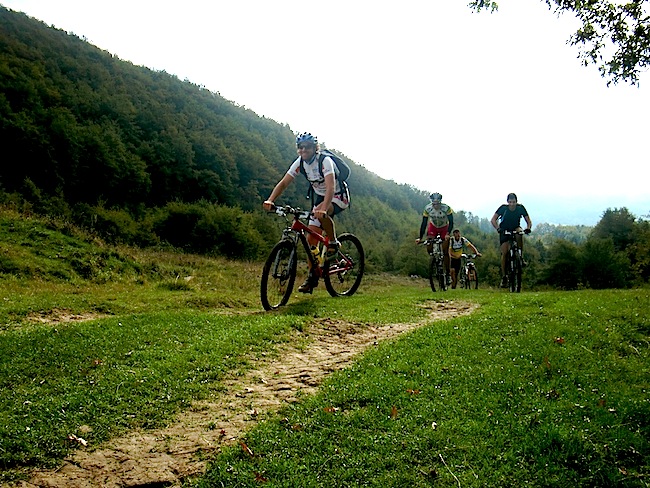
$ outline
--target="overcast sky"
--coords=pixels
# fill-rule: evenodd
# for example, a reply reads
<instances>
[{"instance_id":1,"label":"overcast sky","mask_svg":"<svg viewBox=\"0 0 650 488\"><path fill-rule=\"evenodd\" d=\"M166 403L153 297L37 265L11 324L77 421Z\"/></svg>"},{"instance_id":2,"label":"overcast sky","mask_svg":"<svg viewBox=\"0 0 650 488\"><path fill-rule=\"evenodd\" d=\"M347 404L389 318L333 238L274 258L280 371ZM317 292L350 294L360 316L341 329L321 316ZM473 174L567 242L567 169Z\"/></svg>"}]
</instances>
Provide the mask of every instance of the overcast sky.
<instances>
[{"instance_id":1,"label":"overcast sky","mask_svg":"<svg viewBox=\"0 0 650 488\"><path fill-rule=\"evenodd\" d=\"M577 49L565 43L578 24L571 16L556 17L541 0L500 0L498 13L472 13L465 0L375 0L218 0L214 1L84 0L0 0L1 4L87 39L91 43L135 64L170 73L218 93L236 103L291 127L294 132L310 131L322 141L382 177L443 194L443 200L454 208L489 218L510 191L515 191L535 222L595 225L605 209L626 206L638 217L650 214L649 153L650 74L643 73L639 87L622 84L608 88L595 67L581 67Z\"/></svg>"}]
</instances>

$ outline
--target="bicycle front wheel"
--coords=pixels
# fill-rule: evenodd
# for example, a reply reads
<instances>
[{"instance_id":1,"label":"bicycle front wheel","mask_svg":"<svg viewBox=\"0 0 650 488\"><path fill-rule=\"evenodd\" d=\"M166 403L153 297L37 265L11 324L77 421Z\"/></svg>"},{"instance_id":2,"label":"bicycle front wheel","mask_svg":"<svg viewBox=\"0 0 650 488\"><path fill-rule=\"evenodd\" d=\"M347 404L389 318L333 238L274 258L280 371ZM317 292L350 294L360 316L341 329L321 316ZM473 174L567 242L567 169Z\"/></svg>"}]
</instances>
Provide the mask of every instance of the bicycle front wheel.
<instances>
[{"instance_id":1,"label":"bicycle front wheel","mask_svg":"<svg viewBox=\"0 0 650 488\"><path fill-rule=\"evenodd\" d=\"M521 259L519 256L516 260L515 273L516 284L515 291L517 293L521 292L522 284L522 264Z\"/></svg>"},{"instance_id":2,"label":"bicycle front wheel","mask_svg":"<svg viewBox=\"0 0 650 488\"><path fill-rule=\"evenodd\" d=\"M261 301L265 310L274 310L281 306L286 304L292 292L295 281L297 265L296 252L297 250L295 244L289 240L282 240L275 245L270 254L264 266L261 279Z\"/></svg>"},{"instance_id":3,"label":"bicycle front wheel","mask_svg":"<svg viewBox=\"0 0 650 488\"><path fill-rule=\"evenodd\" d=\"M472 288L471 287L471 283L474 282L474 289L478 289L479 285L479 281L478 272L474 268L470 273L470 279L468 285L468 289Z\"/></svg>"},{"instance_id":4,"label":"bicycle front wheel","mask_svg":"<svg viewBox=\"0 0 650 488\"><path fill-rule=\"evenodd\" d=\"M430 260L429 267L429 278L430 286L433 292L436 292L436 288L435 284L437 273L436 262L435 258L431 258Z\"/></svg>"},{"instance_id":5,"label":"bicycle front wheel","mask_svg":"<svg viewBox=\"0 0 650 488\"><path fill-rule=\"evenodd\" d=\"M440 263L438 263L437 268L437 275L439 287L441 291L446 291L447 285L446 278L446 274L445 274L443 265Z\"/></svg>"},{"instance_id":6,"label":"bicycle front wheel","mask_svg":"<svg viewBox=\"0 0 650 488\"><path fill-rule=\"evenodd\" d=\"M346 233L338 236L338 240L340 244L339 250L335 256L328 259L323 271L323 277L326 288L330 295L334 297L341 296L350 296L354 294L360 285L364 273L365 265L365 254L361 243L357 237L352 234Z\"/></svg>"},{"instance_id":7,"label":"bicycle front wheel","mask_svg":"<svg viewBox=\"0 0 650 488\"><path fill-rule=\"evenodd\" d=\"M509 286L511 292L520 293L521 289L522 268L520 258L517 256L511 256L510 269Z\"/></svg>"},{"instance_id":8,"label":"bicycle front wheel","mask_svg":"<svg viewBox=\"0 0 650 488\"><path fill-rule=\"evenodd\" d=\"M469 288L469 276L467 268L465 268L465 267L461 269L460 276L460 288L462 289Z\"/></svg>"}]
</instances>

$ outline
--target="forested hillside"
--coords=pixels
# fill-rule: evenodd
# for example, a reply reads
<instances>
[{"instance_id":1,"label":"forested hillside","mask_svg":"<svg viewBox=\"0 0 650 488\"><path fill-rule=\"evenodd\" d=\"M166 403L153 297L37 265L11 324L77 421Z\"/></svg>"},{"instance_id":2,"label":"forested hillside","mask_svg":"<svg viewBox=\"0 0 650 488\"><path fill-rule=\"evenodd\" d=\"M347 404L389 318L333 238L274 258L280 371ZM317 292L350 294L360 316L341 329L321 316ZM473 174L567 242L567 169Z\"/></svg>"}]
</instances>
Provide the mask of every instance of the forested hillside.
<instances>
[{"instance_id":1,"label":"forested hillside","mask_svg":"<svg viewBox=\"0 0 650 488\"><path fill-rule=\"evenodd\" d=\"M204 88L169 74L130 64L80 38L0 6L0 141L3 151L0 173L0 205L15 211L61 219L97 235L107 242L143 246L172 246L181 250L249 259L261 259L279 236L279 221L261 211L261 204L295 157L295 134L289 126L261 116ZM367 249L369 270L426 275L426 252L414 244L428 192L382 179L348 158L352 171L350 182L353 206L337 218L339 231L351 230L359 236ZM624 248L593 246L591 228L539 227L542 239L531 237L529 247L531 265L526 273L530 282L565 287L589 286L599 280L587 278L583 266L570 282L554 282L551 259L557 242L565 242L571 259L578 262L588 244L604 259L617 263L617 269L634 273L634 281L647 281L649 264L638 243L647 238L647 223L616 209L612 213L635 226L634 237ZM486 283L498 282L499 272L496 237L486 219L480 219L457 208L457 224L486 254L479 264ZM299 180L283 195L283 202L305 206L306 181ZM632 281L622 277L600 281L606 286L624 286Z\"/></svg>"},{"instance_id":2,"label":"forested hillside","mask_svg":"<svg viewBox=\"0 0 650 488\"><path fill-rule=\"evenodd\" d=\"M151 244L160 240L202 251L211 250L211 242L191 241L190 221L201 216L228 222L234 213L214 205L258 213L263 201L295 157L295 135L288 126L258 115L194 84L123 61L77 37L4 8L0 10L0 140L5 154L0 181L5 201L14 201L40 213L63 215L110 238L138 244ZM353 208L342 220L361 219L366 210L375 215L364 227L368 238L378 243L386 237L391 238L417 228L420 210L427 196L416 189L379 178L351 160ZM285 201L305 205L306 182L297 182L285 196ZM256 257L261 248L252 237L250 249L229 249L229 255ZM376 219L378 211L390 210L393 221L389 225ZM249 216L246 225L254 229L258 224Z\"/></svg>"},{"instance_id":3,"label":"forested hillside","mask_svg":"<svg viewBox=\"0 0 650 488\"><path fill-rule=\"evenodd\" d=\"M2 185L6 191L21 191L26 178L47 195L61 195L67 202L95 204L100 201L107 206L129 207L162 205L173 200L192 201L205 200L248 209L257 208L256 196L267 195L295 155L294 135L289 127L262 117L194 84L183 82L164 72L157 72L122 61L74 36L46 26L23 15L2 9L0 46L2 54L1 93L2 140L6 161L15 163L3 168ZM369 173L353 163L355 195L373 194L401 209L421 206L422 195L378 178L369 178Z\"/></svg>"}]
</instances>

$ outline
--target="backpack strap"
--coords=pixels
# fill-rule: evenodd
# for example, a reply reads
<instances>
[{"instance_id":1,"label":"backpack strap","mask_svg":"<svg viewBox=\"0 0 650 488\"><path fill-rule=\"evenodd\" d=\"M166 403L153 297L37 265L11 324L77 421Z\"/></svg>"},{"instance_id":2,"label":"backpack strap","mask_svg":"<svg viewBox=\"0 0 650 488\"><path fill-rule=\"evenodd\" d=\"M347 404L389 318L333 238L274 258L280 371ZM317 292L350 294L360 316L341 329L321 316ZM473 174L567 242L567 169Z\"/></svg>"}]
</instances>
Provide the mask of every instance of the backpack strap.
<instances>
[{"instance_id":1,"label":"backpack strap","mask_svg":"<svg viewBox=\"0 0 650 488\"><path fill-rule=\"evenodd\" d=\"M323 166L323 162L326 156L326 155L321 152L319 155L318 159L319 161L319 166L318 164L319 172L321 177L321 181L324 181Z\"/></svg>"},{"instance_id":2,"label":"backpack strap","mask_svg":"<svg viewBox=\"0 0 650 488\"><path fill-rule=\"evenodd\" d=\"M340 188L340 192L335 192L335 195L345 195L345 196L349 202L349 188L347 182L340 179L339 176L339 170L335 159L328 154L319 151L318 156L318 167L320 175L320 180L309 180L304 167L304 161L300 159L300 171L307 179L309 183L308 192L307 190L306 198L312 200L313 203L314 193L312 183L319 183L325 180L323 172L323 162L326 157L331 157L333 164L335 176Z\"/></svg>"},{"instance_id":3,"label":"backpack strap","mask_svg":"<svg viewBox=\"0 0 650 488\"><path fill-rule=\"evenodd\" d=\"M323 167L323 160L327 156L321 153L318 153L318 156L320 179L316 180L310 180L307 175L302 158L300 160L300 171L306 178L310 183L320 182L324 182Z\"/></svg>"}]
</instances>

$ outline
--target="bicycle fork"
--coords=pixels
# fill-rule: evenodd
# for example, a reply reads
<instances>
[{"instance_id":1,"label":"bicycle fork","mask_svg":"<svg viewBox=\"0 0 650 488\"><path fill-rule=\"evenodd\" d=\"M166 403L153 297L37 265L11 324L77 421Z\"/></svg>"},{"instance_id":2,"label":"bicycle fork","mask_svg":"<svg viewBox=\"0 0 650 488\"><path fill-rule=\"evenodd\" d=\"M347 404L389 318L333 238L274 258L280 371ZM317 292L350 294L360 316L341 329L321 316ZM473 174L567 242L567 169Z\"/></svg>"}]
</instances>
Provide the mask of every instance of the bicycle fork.
<instances>
[{"instance_id":1,"label":"bicycle fork","mask_svg":"<svg viewBox=\"0 0 650 488\"><path fill-rule=\"evenodd\" d=\"M509 253L510 269L510 270L514 272L515 270L516 260L522 260L522 254L520 249L518 248L511 248Z\"/></svg>"},{"instance_id":2,"label":"bicycle fork","mask_svg":"<svg viewBox=\"0 0 650 488\"><path fill-rule=\"evenodd\" d=\"M282 283L290 278L290 270L293 269L293 263L296 257L296 249L294 246L290 252L289 258L286 266L282 266L283 257L281 253L277 253L273 264L271 276L275 279L279 279Z\"/></svg>"}]
</instances>

